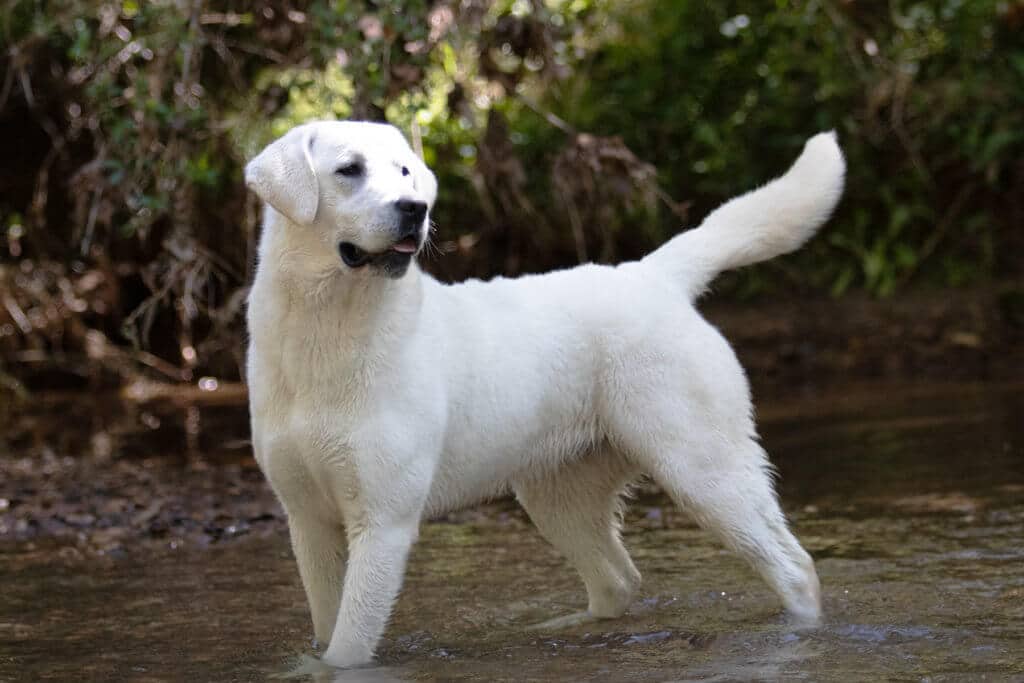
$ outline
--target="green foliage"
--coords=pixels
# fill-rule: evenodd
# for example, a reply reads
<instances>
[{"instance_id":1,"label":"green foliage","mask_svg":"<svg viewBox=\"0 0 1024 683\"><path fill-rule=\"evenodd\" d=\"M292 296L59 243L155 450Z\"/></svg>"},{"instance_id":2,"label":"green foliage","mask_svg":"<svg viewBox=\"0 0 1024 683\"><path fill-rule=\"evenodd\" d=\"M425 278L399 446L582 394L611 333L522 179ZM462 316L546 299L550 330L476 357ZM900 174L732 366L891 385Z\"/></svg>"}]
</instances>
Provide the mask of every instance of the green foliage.
<instances>
[{"instance_id":1,"label":"green foliage","mask_svg":"<svg viewBox=\"0 0 1024 683\"><path fill-rule=\"evenodd\" d=\"M598 132L620 132L634 151L658 167L663 185L672 193L694 199L703 211L733 192L773 176L797 153L803 137L817 129L838 129L850 166L847 196L827 238L796 258L806 281L839 294L853 286L888 295L918 274L955 286L1001 270L992 245L1014 229L1014 219L998 210L1024 181L1019 161L1024 150L1024 44L1019 41L1022 6L993 0L884 3L784 2L771 3L637 1L621 16L622 36L610 42L552 97L557 111L571 113L579 127ZM1020 215L1019 203L1005 212Z\"/></svg>"},{"instance_id":2,"label":"green foliage","mask_svg":"<svg viewBox=\"0 0 1024 683\"><path fill-rule=\"evenodd\" d=\"M8 258L116 264L124 294L117 310L96 315L143 343L154 325L175 343L161 353L170 357L196 342L220 339L240 325L238 292L251 262L257 212L241 181L241 167L264 143L310 118L386 118L409 133L441 180L436 247L458 255L427 263L444 278L535 271L589 259L612 261L640 256L724 199L780 173L812 132L837 128L849 161L848 192L825 236L791 259L729 277L722 288L742 297L782 283L840 295L854 289L885 296L914 284L960 285L1020 273L1024 203L1024 57L1022 0L893 0L884 3L778 0L774 2L671 0L389 0L299 0L286 6L227 0L194 3L13 0L0 14L0 129L19 150L0 180L0 217ZM212 351L199 347L196 363L207 363Z\"/></svg>"}]
</instances>

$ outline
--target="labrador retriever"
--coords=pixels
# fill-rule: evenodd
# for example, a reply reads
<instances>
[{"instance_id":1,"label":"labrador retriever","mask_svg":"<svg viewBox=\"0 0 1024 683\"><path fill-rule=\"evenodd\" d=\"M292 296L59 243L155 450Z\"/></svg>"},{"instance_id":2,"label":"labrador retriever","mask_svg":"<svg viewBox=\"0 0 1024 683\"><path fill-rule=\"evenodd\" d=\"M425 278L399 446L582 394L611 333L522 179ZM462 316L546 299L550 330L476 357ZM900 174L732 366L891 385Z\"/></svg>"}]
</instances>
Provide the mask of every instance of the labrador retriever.
<instances>
[{"instance_id":1,"label":"labrador retriever","mask_svg":"<svg viewBox=\"0 0 1024 683\"><path fill-rule=\"evenodd\" d=\"M773 489L772 469L757 439L747 379L727 341L695 311L694 301L718 273L796 250L828 219L842 193L846 165L833 133L817 134L785 175L716 209L699 227L679 234L642 260L613 266L590 264L541 275L444 285L420 271L415 259L427 236L437 181L396 128L376 123L327 121L299 125L264 149L245 168L246 183L266 204L255 280L248 300L250 409L255 456L287 513L291 541L325 662L342 668L369 664L400 589L405 563L421 520L512 491L543 535L578 571L587 589L588 607L582 618L615 618L629 608L641 579L620 538L620 495L638 477L646 473L701 524L754 567L798 620L812 624L820 614L819 583L812 560L789 530Z\"/></svg>"}]
</instances>

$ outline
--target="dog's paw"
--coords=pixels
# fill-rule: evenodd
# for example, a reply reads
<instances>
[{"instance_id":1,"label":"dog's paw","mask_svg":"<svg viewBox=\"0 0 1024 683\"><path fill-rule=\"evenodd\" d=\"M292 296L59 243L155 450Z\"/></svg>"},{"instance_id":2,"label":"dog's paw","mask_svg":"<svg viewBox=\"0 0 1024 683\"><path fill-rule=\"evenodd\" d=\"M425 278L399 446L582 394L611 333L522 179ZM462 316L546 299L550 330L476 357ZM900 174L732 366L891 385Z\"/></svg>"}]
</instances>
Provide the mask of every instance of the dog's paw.
<instances>
[{"instance_id":1,"label":"dog's paw","mask_svg":"<svg viewBox=\"0 0 1024 683\"><path fill-rule=\"evenodd\" d=\"M811 605L801 609L793 609L791 606L786 612L786 620L794 630L812 630L817 628L821 625L822 617L820 608L816 605Z\"/></svg>"},{"instance_id":2,"label":"dog's paw","mask_svg":"<svg viewBox=\"0 0 1024 683\"><path fill-rule=\"evenodd\" d=\"M583 611L554 618L539 623L527 626L525 630L536 631L555 631L574 627L579 625L593 622L599 619L588 611Z\"/></svg>"},{"instance_id":3,"label":"dog's paw","mask_svg":"<svg viewBox=\"0 0 1024 683\"><path fill-rule=\"evenodd\" d=\"M349 645L351 646L328 647L322 658L323 662L338 669L354 669L373 665L373 653L370 648L359 645Z\"/></svg>"},{"instance_id":4,"label":"dog's paw","mask_svg":"<svg viewBox=\"0 0 1024 683\"><path fill-rule=\"evenodd\" d=\"M287 672L268 676L268 678L275 680L310 680L316 683L401 683L411 680L404 671L390 667L377 667L350 669L340 669L326 663L320 659L309 655L301 655Z\"/></svg>"}]
</instances>

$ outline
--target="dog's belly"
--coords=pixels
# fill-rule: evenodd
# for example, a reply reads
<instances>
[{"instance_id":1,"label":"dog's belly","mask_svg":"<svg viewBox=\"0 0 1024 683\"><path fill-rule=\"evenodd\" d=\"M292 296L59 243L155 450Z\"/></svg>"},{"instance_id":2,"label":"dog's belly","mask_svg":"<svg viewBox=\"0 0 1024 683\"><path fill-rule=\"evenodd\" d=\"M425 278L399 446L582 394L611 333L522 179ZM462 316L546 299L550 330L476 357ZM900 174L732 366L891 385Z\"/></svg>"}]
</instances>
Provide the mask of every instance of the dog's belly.
<instances>
[{"instance_id":1,"label":"dog's belly","mask_svg":"<svg viewBox=\"0 0 1024 683\"><path fill-rule=\"evenodd\" d=\"M503 494L514 480L537 476L590 449L603 438L597 407L599 383L592 356L571 366L557 379L551 377L551 369L544 358L492 368L486 380L478 377L476 382L461 384L465 392L450 403L445 439L428 500L429 514L438 514Z\"/></svg>"},{"instance_id":2,"label":"dog's belly","mask_svg":"<svg viewBox=\"0 0 1024 683\"><path fill-rule=\"evenodd\" d=\"M443 454L434 478L427 504L427 516L436 516L506 494L514 481L541 476L568 460L583 456L600 440L597 429L588 423L541 433L507 439L490 438L486 443L452 443Z\"/></svg>"}]
</instances>

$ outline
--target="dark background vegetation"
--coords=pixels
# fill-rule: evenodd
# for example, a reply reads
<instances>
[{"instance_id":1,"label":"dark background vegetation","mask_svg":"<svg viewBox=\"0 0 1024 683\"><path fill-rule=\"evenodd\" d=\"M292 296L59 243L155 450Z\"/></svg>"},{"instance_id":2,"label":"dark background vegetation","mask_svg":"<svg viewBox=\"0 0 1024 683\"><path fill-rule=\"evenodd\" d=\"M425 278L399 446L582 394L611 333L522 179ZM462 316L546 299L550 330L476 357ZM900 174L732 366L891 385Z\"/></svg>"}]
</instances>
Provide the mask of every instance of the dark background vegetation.
<instances>
[{"instance_id":1,"label":"dark background vegetation","mask_svg":"<svg viewBox=\"0 0 1024 683\"><path fill-rule=\"evenodd\" d=\"M8 0L0 11L0 379L17 392L30 367L36 382L55 366L63 378L99 372L120 378L126 366L168 380L190 380L203 374L237 378L243 339L243 303L258 231L258 206L241 183L244 160L292 125L315 117L386 119L406 130L440 178L434 252L423 265L444 280L539 271L590 260L608 262L635 258L699 219L718 202L781 173L811 133L835 127L848 156L850 184L839 213L825 234L798 255L724 278L718 293L742 300L772 295L888 297L912 292L1019 285L1024 260L1024 1L1008 0L698 2L686 0L445 0L244 2L240 0L143 2Z\"/></svg>"}]
</instances>

